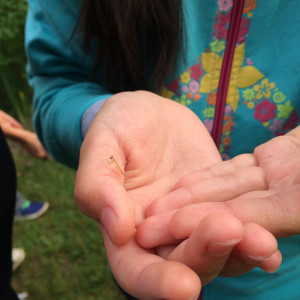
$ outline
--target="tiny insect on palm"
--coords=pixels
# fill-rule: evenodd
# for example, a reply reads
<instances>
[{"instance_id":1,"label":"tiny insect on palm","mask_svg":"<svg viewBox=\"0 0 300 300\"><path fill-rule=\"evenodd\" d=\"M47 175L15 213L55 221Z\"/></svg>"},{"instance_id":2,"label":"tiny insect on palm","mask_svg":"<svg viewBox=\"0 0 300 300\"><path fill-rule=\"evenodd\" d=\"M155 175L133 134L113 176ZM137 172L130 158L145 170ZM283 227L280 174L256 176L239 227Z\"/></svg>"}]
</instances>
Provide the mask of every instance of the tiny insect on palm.
<instances>
[{"instance_id":1,"label":"tiny insect on palm","mask_svg":"<svg viewBox=\"0 0 300 300\"><path fill-rule=\"evenodd\" d=\"M124 173L120 166L112 154L107 160L108 163L110 164L114 163L115 165L115 166L119 172L123 175L124 175Z\"/></svg>"}]
</instances>

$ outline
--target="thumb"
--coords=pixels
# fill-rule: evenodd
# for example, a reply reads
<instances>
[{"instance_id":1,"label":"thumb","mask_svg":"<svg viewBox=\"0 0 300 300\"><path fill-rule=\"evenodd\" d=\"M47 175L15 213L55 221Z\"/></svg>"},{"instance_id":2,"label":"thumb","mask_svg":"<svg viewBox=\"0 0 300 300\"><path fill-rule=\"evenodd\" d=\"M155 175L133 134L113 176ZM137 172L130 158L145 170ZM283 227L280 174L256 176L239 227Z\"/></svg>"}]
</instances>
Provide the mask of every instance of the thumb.
<instances>
[{"instance_id":1,"label":"thumb","mask_svg":"<svg viewBox=\"0 0 300 300\"><path fill-rule=\"evenodd\" d=\"M94 219L105 228L106 231L112 242L116 245L121 245L127 242L133 234L135 226L135 217L134 208L122 184L112 177L106 176L96 176L85 166L77 170L74 194L78 206L84 214Z\"/></svg>"},{"instance_id":2,"label":"thumb","mask_svg":"<svg viewBox=\"0 0 300 300\"><path fill-rule=\"evenodd\" d=\"M83 143L80 154L79 166L76 176L74 195L78 206L84 214L94 219L104 227L113 244L118 245L122 245L128 241L133 234L135 229L135 213L133 204L126 190L123 185L124 181L124 172L121 168L117 163L120 159L122 151L119 147L112 147L108 149L99 144L99 139L96 139L96 142L92 141L92 143L89 141Z\"/></svg>"}]
</instances>

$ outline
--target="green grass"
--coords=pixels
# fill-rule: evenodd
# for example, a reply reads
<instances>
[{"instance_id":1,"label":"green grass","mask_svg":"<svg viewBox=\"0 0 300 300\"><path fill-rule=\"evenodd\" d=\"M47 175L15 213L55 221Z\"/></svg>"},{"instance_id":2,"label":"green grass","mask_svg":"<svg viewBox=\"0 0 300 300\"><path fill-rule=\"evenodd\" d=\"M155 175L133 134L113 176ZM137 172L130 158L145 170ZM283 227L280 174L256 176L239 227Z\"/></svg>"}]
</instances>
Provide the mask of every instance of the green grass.
<instances>
[{"instance_id":1,"label":"green grass","mask_svg":"<svg viewBox=\"0 0 300 300\"><path fill-rule=\"evenodd\" d=\"M14 223L14 247L22 247L26 252L26 259L13 275L12 285L17 292L26 291L29 295L28 300L41 299L45 300L60 299L66 300L70 299L125 299L120 293L110 273L101 237L96 222L83 215L76 206L73 195L75 171L52 161L40 161L31 157L18 144L10 143L17 167L18 181L18 189L29 199L36 201L48 201L50 205L49 210L42 216L35 220L19 221Z\"/></svg>"}]
</instances>

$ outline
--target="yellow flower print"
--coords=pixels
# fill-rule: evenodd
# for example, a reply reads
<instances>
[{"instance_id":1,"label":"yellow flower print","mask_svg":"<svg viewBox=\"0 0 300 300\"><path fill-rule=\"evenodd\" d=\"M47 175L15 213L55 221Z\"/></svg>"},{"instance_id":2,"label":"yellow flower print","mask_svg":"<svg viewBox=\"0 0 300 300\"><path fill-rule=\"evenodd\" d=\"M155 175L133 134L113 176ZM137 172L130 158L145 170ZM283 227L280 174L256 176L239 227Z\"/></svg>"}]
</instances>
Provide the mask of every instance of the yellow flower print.
<instances>
[{"instance_id":1,"label":"yellow flower print","mask_svg":"<svg viewBox=\"0 0 300 300\"><path fill-rule=\"evenodd\" d=\"M206 108L205 108L203 112L205 118L213 118L215 114L215 107L210 106Z\"/></svg>"},{"instance_id":2,"label":"yellow flower print","mask_svg":"<svg viewBox=\"0 0 300 300\"><path fill-rule=\"evenodd\" d=\"M246 66L242 67L245 57L245 42L239 46L235 50L230 79L229 87L227 97L227 103L233 108L234 112L237 108L239 100L239 92L238 88L247 88L253 85L263 78L265 76L258 70L252 66Z\"/></svg>"},{"instance_id":3,"label":"yellow flower print","mask_svg":"<svg viewBox=\"0 0 300 300\"><path fill-rule=\"evenodd\" d=\"M184 72L180 77L182 82L186 84L190 82L191 78L190 77L190 73L188 72Z\"/></svg>"},{"instance_id":4,"label":"yellow flower print","mask_svg":"<svg viewBox=\"0 0 300 300\"><path fill-rule=\"evenodd\" d=\"M222 59L218 54L211 52L209 53L202 53L202 67L203 69L207 74L204 75L201 80L199 92L202 93L210 93L217 89L218 88L219 80L222 64Z\"/></svg>"},{"instance_id":5,"label":"yellow flower print","mask_svg":"<svg viewBox=\"0 0 300 300\"><path fill-rule=\"evenodd\" d=\"M159 94L163 97L170 99L172 99L172 98L175 94L174 92L164 87Z\"/></svg>"},{"instance_id":6,"label":"yellow flower print","mask_svg":"<svg viewBox=\"0 0 300 300\"><path fill-rule=\"evenodd\" d=\"M255 105L254 106L254 102L249 102L247 105L247 106L249 109L253 109Z\"/></svg>"},{"instance_id":7,"label":"yellow flower print","mask_svg":"<svg viewBox=\"0 0 300 300\"><path fill-rule=\"evenodd\" d=\"M269 81L267 78L263 80L262 81L260 85L255 85L253 89L257 92L256 97L256 99L260 100L261 99L264 97L266 98L270 98L271 96L271 90L275 87L275 83L271 82L270 84Z\"/></svg>"},{"instance_id":8,"label":"yellow flower print","mask_svg":"<svg viewBox=\"0 0 300 300\"><path fill-rule=\"evenodd\" d=\"M226 103L230 105L234 111L236 110L238 105L239 99L239 92L238 88L246 88L252 86L265 76L260 72L253 66L246 66L242 67L244 61L245 55L245 42L244 44L239 45L235 50L230 79L228 90L227 99ZM222 65L222 58L216 53L211 52L209 53L202 53L202 66L205 72L208 72L202 78L200 85L200 93L210 93L218 88L220 73Z\"/></svg>"}]
</instances>

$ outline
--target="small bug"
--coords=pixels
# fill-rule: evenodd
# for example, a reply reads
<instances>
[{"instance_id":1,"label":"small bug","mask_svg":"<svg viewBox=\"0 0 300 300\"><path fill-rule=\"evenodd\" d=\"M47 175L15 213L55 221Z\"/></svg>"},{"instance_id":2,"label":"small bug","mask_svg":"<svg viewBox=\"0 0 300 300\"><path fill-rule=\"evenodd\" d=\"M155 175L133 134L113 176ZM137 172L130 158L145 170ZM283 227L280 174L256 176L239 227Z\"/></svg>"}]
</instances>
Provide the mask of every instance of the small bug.
<instances>
[{"instance_id":1,"label":"small bug","mask_svg":"<svg viewBox=\"0 0 300 300\"><path fill-rule=\"evenodd\" d=\"M122 175L124 175L124 173L120 166L117 162L113 155L111 155L107 160L108 163L110 164L114 163L115 165L115 166Z\"/></svg>"}]
</instances>

